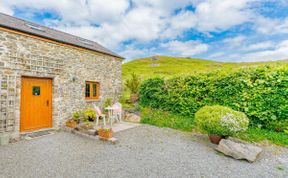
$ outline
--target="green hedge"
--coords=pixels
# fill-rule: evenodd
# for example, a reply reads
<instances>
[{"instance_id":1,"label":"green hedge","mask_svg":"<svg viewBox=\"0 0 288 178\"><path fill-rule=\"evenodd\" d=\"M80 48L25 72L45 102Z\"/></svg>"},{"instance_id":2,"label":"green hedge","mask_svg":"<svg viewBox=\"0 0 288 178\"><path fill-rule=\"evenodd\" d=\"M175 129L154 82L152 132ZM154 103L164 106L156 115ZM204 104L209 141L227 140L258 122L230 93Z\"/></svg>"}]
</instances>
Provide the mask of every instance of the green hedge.
<instances>
[{"instance_id":1,"label":"green hedge","mask_svg":"<svg viewBox=\"0 0 288 178\"><path fill-rule=\"evenodd\" d=\"M272 67L269 66L257 68L248 68L232 73L222 74L210 73L193 76L177 77L166 80L159 78L154 78L146 80L142 83L140 90L140 102L142 106L148 106L154 108L167 110L182 114L182 115L194 117L194 114L202 107L206 105L221 105L230 107L235 110L244 112L249 118L252 126L263 127L276 129L277 125L283 126L288 119L288 65L282 65L284 66Z\"/></svg>"}]
</instances>

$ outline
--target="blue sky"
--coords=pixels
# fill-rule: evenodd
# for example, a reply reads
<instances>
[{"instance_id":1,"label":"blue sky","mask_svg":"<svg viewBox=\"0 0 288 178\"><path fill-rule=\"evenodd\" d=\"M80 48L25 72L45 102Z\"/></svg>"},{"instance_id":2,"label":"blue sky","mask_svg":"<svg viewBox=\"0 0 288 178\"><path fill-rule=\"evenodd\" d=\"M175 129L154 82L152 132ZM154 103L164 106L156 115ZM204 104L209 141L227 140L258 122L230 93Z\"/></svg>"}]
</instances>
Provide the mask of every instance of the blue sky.
<instances>
[{"instance_id":1,"label":"blue sky","mask_svg":"<svg viewBox=\"0 0 288 178\"><path fill-rule=\"evenodd\" d=\"M127 61L137 58L155 55L163 55L204 58L220 61L262 61L288 59L288 0L178 0L74 0L1 0L0 11L7 14L54 28L79 36L95 41L125 57Z\"/></svg>"}]
</instances>

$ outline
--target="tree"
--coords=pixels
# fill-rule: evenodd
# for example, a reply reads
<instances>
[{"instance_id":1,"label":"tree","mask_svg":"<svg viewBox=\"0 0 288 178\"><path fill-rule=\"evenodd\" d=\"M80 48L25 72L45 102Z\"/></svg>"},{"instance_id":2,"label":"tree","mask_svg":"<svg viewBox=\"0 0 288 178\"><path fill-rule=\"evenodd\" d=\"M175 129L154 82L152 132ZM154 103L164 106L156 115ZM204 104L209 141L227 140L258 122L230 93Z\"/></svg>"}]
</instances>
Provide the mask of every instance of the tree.
<instances>
[{"instance_id":1,"label":"tree","mask_svg":"<svg viewBox=\"0 0 288 178\"><path fill-rule=\"evenodd\" d=\"M136 102L138 100L139 96L139 91L141 83L141 79L140 78L137 74L133 73L131 74L131 78L126 80L125 85L129 90L130 92L130 101L132 102Z\"/></svg>"}]
</instances>

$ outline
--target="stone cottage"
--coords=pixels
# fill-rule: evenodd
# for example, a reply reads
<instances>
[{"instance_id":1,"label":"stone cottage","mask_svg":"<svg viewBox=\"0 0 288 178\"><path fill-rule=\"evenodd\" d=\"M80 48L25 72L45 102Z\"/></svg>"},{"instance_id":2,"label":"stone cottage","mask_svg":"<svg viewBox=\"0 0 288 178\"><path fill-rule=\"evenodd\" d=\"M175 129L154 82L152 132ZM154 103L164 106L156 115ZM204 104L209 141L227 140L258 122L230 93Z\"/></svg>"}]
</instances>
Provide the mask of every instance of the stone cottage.
<instances>
[{"instance_id":1,"label":"stone cottage","mask_svg":"<svg viewBox=\"0 0 288 178\"><path fill-rule=\"evenodd\" d=\"M108 98L117 99L121 93L121 66L123 58L95 42L91 41L56 30L19 19L0 13L0 134L5 132L10 134L10 138L15 138L19 137L21 133L25 133L49 128L53 128L57 129L75 111L89 107L93 104L100 105Z\"/></svg>"}]
</instances>

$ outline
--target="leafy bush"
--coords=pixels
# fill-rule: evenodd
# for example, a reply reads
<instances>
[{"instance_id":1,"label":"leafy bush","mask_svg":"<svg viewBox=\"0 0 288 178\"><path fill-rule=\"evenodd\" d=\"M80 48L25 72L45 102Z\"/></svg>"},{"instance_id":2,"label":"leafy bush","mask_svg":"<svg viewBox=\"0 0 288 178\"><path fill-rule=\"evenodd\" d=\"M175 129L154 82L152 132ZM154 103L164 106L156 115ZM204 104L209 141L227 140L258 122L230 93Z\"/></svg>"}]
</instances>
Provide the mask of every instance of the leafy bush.
<instances>
[{"instance_id":1,"label":"leafy bush","mask_svg":"<svg viewBox=\"0 0 288 178\"><path fill-rule=\"evenodd\" d=\"M131 76L131 78L126 80L125 85L130 91L131 94L139 94L140 84L141 86L141 80L139 76L134 73L132 73Z\"/></svg>"},{"instance_id":2,"label":"leafy bush","mask_svg":"<svg viewBox=\"0 0 288 178\"><path fill-rule=\"evenodd\" d=\"M74 112L73 115L73 120L77 122L79 122L83 116L83 112L81 111L76 111L78 112Z\"/></svg>"},{"instance_id":3,"label":"leafy bush","mask_svg":"<svg viewBox=\"0 0 288 178\"><path fill-rule=\"evenodd\" d=\"M220 106L214 105L216 106L205 106L195 113L195 119L196 123L200 128L201 129L209 133L210 134L215 134L223 136L230 136L236 134L236 133L245 131L248 127L249 123L249 119L247 117L244 113L232 110L231 108Z\"/></svg>"},{"instance_id":4,"label":"leafy bush","mask_svg":"<svg viewBox=\"0 0 288 178\"><path fill-rule=\"evenodd\" d=\"M90 108L83 111L83 121L86 122L91 121L92 122L96 120L96 114L94 109Z\"/></svg>"},{"instance_id":5,"label":"leafy bush","mask_svg":"<svg viewBox=\"0 0 288 178\"><path fill-rule=\"evenodd\" d=\"M263 67L242 69L242 70L232 73L230 72L225 74L213 73L201 74L192 76L176 77L166 80L159 78L148 79L143 82L140 88L140 104L145 107L147 106L154 108L167 110L187 116L194 117L194 114L202 107L208 105L220 105L229 107L235 110L244 112L249 117L251 126L257 128L265 128L273 130L277 129L269 127L271 122L271 121L280 122L287 121L288 117L288 65L283 65L279 67Z\"/></svg>"},{"instance_id":6,"label":"leafy bush","mask_svg":"<svg viewBox=\"0 0 288 178\"><path fill-rule=\"evenodd\" d=\"M152 78L154 79L149 79L143 82L140 88L140 100L141 104L145 106L149 106L153 108L161 108L161 103L164 103L165 101L165 95L166 91L164 86L165 84L163 79L159 78Z\"/></svg>"},{"instance_id":7,"label":"leafy bush","mask_svg":"<svg viewBox=\"0 0 288 178\"><path fill-rule=\"evenodd\" d=\"M267 127L269 130L273 130L277 132L284 132L288 133L288 120L279 121L275 120L271 120L273 121L270 121Z\"/></svg>"},{"instance_id":8,"label":"leafy bush","mask_svg":"<svg viewBox=\"0 0 288 178\"><path fill-rule=\"evenodd\" d=\"M112 105L112 99L111 98L107 98L104 104L102 105L105 107L113 106Z\"/></svg>"}]
</instances>

